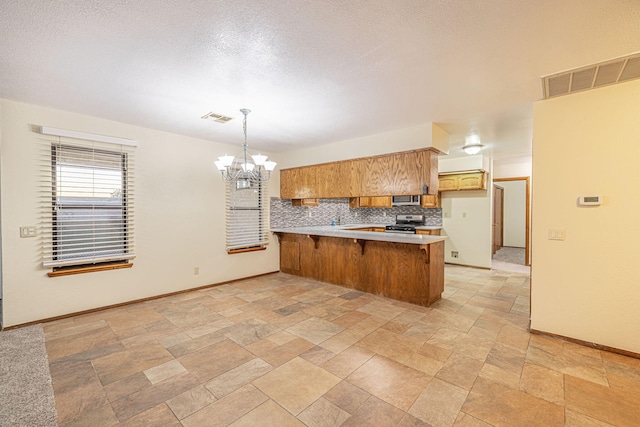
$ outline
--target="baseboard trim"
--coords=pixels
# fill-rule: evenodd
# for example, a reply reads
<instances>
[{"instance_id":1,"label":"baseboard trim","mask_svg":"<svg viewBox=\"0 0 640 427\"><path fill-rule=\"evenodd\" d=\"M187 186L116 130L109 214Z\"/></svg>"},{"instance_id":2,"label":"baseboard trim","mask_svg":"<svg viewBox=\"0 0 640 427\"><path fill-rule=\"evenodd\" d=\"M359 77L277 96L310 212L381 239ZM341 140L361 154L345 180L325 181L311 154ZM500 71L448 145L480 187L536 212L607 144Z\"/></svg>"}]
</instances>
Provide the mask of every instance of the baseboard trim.
<instances>
[{"instance_id":1,"label":"baseboard trim","mask_svg":"<svg viewBox=\"0 0 640 427\"><path fill-rule=\"evenodd\" d=\"M600 350L602 350L638 359L640 359L640 353L637 353L595 343L581 340L560 335L552 333L532 329L529 330L533 334L544 336L569 342Z\"/></svg>"},{"instance_id":2,"label":"baseboard trim","mask_svg":"<svg viewBox=\"0 0 640 427\"><path fill-rule=\"evenodd\" d=\"M279 270L240 278L216 283L193 288L186 289L178 291L129 301L95 308L66 314L38 320L10 326L0 329L1 330L9 330L16 329L41 323L45 323L81 315L93 313L105 310L139 303L190 292L206 289L240 281L256 278L277 273L279 272Z\"/></svg>"},{"instance_id":3,"label":"baseboard trim","mask_svg":"<svg viewBox=\"0 0 640 427\"><path fill-rule=\"evenodd\" d=\"M465 264L453 263L449 262L445 262L445 265L449 265L465 267L473 268L478 269L487 270L491 270L491 268L478 266L469 265Z\"/></svg>"}]
</instances>

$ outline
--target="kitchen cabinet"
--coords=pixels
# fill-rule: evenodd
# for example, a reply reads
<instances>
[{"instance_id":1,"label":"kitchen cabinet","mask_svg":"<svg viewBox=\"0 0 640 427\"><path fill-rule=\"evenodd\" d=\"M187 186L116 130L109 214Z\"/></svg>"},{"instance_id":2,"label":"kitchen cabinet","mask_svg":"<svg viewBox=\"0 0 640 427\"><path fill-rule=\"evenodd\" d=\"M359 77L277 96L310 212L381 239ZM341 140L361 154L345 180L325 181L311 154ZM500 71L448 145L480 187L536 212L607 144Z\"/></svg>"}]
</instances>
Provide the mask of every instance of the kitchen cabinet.
<instances>
[{"instance_id":1,"label":"kitchen cabinet","mask_svg":"<svg viewBox=\"0 0 640 427\"><path fill-rule=\"evenodd\" d=\"M427 150L420 151L399 153L356 160L354 166L358 169L359 183L359 196L412 195L418 195L423 194L424 186L427 186L428 194L435 194L437 190L430 181L432 153Z\"/></svg>"},{"instance_id":2,"label":"kitchen cabinet","mask_svg":"<svg viewBox=\"0 0 640 427\"><path fill-rule=\"evenodd\" d=\"M350 208L392 208L392 196L380 196L378 197L358 197L350 198L349 203Z\"/></svg>"},{"instance_id":3,"label":"kitchen cabinet","mask_svg":"<svg viewBox=\"0 0 640 427\"><path fill-rule=\"evenodd\" d=\"M280 170L280 196L284 199L325 198L374 197L400 195L423 195L426 186L427 194L436 195L438 190L437 169L438 155L431 149L427 149L321 164ZM384 203L380 200L371 203Z\"/></svg>"},{"instance_id":4,"label":"kitchen cabinet","mask_svg":"<svg viewBox=\"0 0 640 427\"><path fill-rule=\"evenodd\" d=\"M285 169L280 171L280 186L281 198L288 199L318 198L317 175L317 169L314 165L309 167L301 168Z\"/></svg>"},{"instance_id":5,"label":"kitchen cabinet","mask_svg":"<svg viewBox=\"0 0 640 427\"><path fill-rule=\"evenodd\" d=\"M292 206L303 206L310 207L319 206L319 199L317 198L307 198L303 199L292 199Z\"/></svg>"},{"instance_id":6,"label":"kitchen cabinet","mask_svg":"<svg viewBox=\"0 0 640 427\"><path fill-rule=\"evenodd\" d=\"M435 195L425 195L421 196L421 207L424 208L440 208L441 206L440 202L440 198L437 194Z\"/></svg>"},{"instance_id":7,"label":"kitchen cabinet","mask_svg":"<svg viewBox=\"0 0 640 427\"><path fill-rule=\"evenodd\" d=\"M356 239L292 233L276 232L280 245L280 268L282 272L333 284L376 295L423 306L428 306L439 299L444 289L444 241L415 244L370 240L365 237Z\"/></svg>"},{"instance_id":8,"label":"kitchen cabinet","mask_svg":"<svg viewBox=\"0 0 640 427\"><path fill-rule=\"evenodd\" d=\"M441 231L440 229L434 230L416 229L416 234L427 235L441 236Z\"/></svg>"},{"instance_id":9,"label":"kitchen cabinet","mask_svg":"<svg viewBox=\"0 0 640 427\"><path fill-rule=\"evenodd\" d=\"M440 174L438 181L439 181L438 186L439 191L451 191L474 190L486 190L487 188L488 173L479 169L478 171L469 171L459 172Z\"/></svg>"}]
</instances>

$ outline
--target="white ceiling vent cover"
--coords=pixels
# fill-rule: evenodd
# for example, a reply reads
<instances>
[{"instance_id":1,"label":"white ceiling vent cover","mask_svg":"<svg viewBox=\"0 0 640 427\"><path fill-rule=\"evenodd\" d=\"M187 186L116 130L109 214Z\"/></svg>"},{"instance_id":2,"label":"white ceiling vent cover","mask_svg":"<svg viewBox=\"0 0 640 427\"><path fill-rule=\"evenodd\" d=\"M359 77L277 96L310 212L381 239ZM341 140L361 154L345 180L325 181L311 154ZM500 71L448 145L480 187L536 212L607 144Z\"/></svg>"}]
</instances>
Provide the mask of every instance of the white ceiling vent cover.
<instances>
[{"instance_id":1,"label":"white ceiling vent cover","mask_svg":"<svg viewBox=\"0 0 640 427\"><path fill-rule=\"evenodd\" d=\"M203 119L212 121L218 123L225 123L233 119L232 117L227 116L211 112L208 113L201 117Z\"/></svg>"},{"instance_id":2,"label":"white ceiling vent cover","mask_svg":"<svg viewBox=\"0 0 640 427\"><path fill-rule=\"evenodd\" d=\"M544 100L545 99L596 88L603 86L640 78L640 52L626 56L599 63L541 77L542 78Z\"/></svg>"}]
</instances>

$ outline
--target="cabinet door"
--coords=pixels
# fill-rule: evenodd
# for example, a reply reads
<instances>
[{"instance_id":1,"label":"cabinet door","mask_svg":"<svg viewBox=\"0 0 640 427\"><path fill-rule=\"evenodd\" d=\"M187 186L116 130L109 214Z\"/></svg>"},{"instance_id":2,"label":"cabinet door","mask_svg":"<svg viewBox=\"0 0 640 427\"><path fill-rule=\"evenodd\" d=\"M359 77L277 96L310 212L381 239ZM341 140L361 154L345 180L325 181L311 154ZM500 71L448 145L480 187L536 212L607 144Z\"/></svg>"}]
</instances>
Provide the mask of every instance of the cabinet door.
<instances>
[{"instance_id":1,"label":"cabinet door","mask_svg":"<svg viewBox=\"0 0 640 427\"><path fill-rule=\"evenodd\" d=\"M459 190L471 190L486 189L486 172L478 172L476 173L472 173L460 175L458 178L458 186Z\"/></svg>"},{"instance_id":2,"label":"cabinet door","mask_svg":"<svg viewBox=\"0 0 640 427\"><path fill-rule=\"evenodd\" d=\"M444 176L440 176L438 180L438 187L439 191L453 191L458 190L458 175L446 175Z\"/></svg>"},{"instance_id":3,"label":"cabinet door","mask_svg":"<svg viewBox=\"0 0 640 427\"><path fill-rule=\"evenodd\" d=\"M319 206L319 199L317 198L312 198L308 199L292 199L292 206L301 206L310 207Z\"/></svg>"},{"instance_id":4,"label":"cabinet door","mask_svg":"<svg viewBox=\"0 0 640 427\"><path fill-rule=\"evenodd\" d=\"M424 208L439 208L440 206L440 199L438 195L425 195L421 196L421 207Z\"/></svg>"},{"instance_id":5,"label":"cabinet door","mask_svg":"<svg viewBox=\"0 0 640 427\"><path fill-rule=\"evenodd\" d=\"M316 165L315 167L316 171L317 197L322 198L345 198L351 196L350 187L351 172L349 161L342 161Z\"/></svg>"},{"instance_id":6,"label":"cabinet door","mask_svg":"<svg viewBox=\"0 0 640 427\"><path fill-rule=\"evenodd\" d=\"M391 196L380 196L378 197L360 197L359 203L359 207L376 208L392 208L392 200Z\"/></svg>"},{"instance_id":7,"label":"cabinet door","mask_svg":"<svg viewBox=\"0 0 640 427\"><path fill-rule=\"evenodd\" d=\"M425 151L392 154L362 159L358 163L361 171L360 190L360 196L417 195L422 194L424 185L429 185L430 163L430 152Z\"/></svg>"},{"instance_id":8,"label":"cabinet door","mask_svg":"<svg viewBox=\"0 0 640 427\"><path fill-rule=\"evenodd\" d=\"M439 236L441 234L440 230L429 230L417 229L416 232L416 234L429 235L435 235Z\"/></svg>"},{"instance_id":9,"label":"cabinet door","mask_svg":"<svg viewBox=\"0 0 640 427\"><path fill-rule=\"evenodd\" d=\"M294 199L317 198L317 167L314 166L306 167L280 170L280 188L281 198L286 199Z\"/></svg>"}]
</instances>

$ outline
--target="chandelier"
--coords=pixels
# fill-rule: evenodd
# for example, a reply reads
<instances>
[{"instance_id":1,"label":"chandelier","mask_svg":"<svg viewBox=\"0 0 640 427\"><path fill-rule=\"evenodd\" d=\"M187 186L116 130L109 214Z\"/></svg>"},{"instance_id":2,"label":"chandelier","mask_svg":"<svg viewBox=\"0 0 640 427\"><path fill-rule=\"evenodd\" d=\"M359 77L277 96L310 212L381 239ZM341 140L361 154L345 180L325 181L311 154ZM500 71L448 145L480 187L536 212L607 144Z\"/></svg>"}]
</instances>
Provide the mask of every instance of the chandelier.
<instances>
[{"instance_id":1,"label":"chandelier","mask_svg":"<svg viewBox=\"0 0 640 427\"><path fill-rule=\"evenodd\" d=\"M244 108L239 110L244 115L243 126L244 135L243 152L242 157L237 157L230 155L219 156L215 164L221 173L223 181L228 182L235 182L237 189L251 188L251 182L264 182L268 180L277 163L272 161L268 160L268 156L260 154L251 155L251 160L248 160L247 147L247 116L251 110Z\"/></svg>"}]
</instances>

